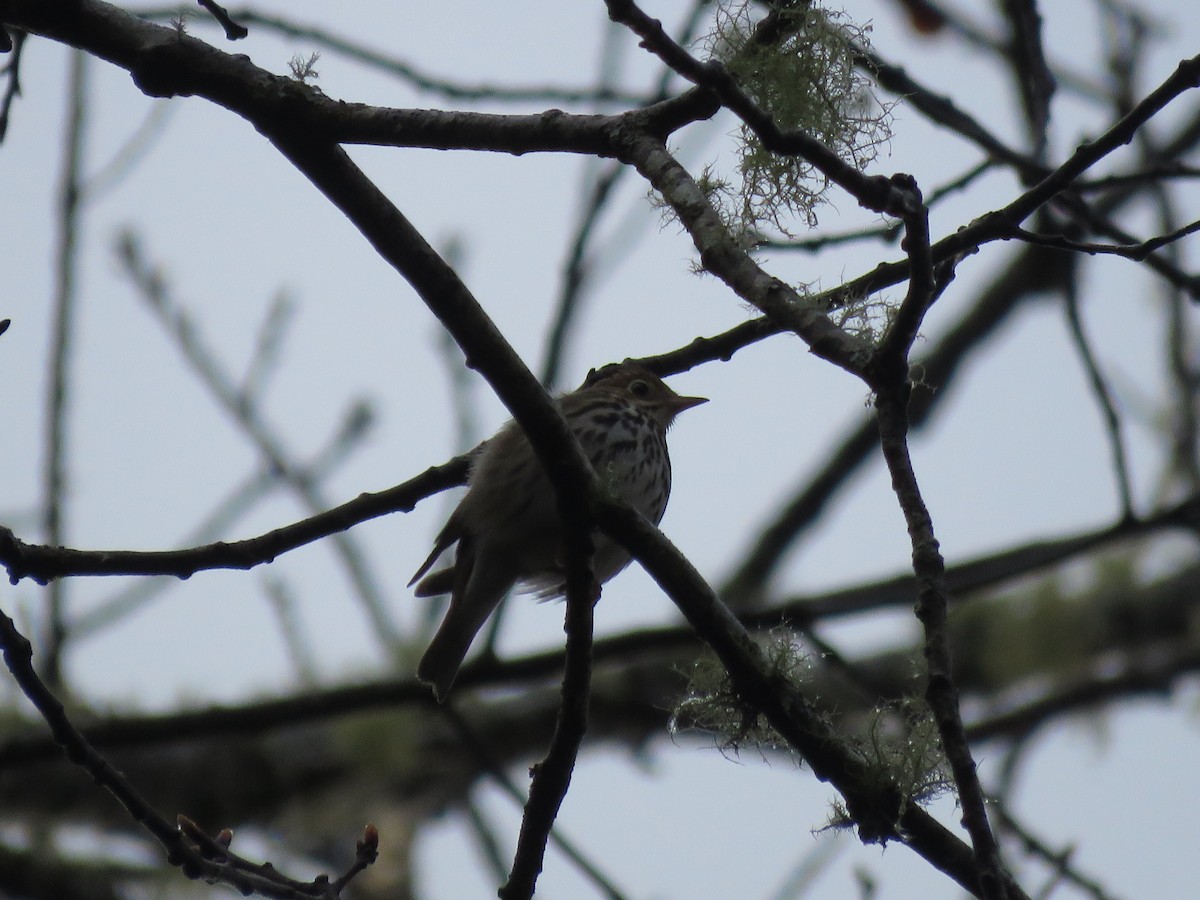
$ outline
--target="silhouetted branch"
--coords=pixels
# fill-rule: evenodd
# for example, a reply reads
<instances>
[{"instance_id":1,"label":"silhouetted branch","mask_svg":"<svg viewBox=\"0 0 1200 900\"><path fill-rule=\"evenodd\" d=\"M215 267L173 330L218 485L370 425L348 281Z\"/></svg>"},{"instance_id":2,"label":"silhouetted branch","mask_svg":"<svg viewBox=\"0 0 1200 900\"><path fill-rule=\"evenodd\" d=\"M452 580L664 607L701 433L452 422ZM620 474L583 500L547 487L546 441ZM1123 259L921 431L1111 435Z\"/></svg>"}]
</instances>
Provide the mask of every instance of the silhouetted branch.
<instances>
[{"instance_id":1,"label":"silhouetted branch","mask_svg":"<svg viewBox=\"0 0 1200 900\"><path fill-rule=\"evenodd\" d=\"M1078 290L1077 285L1073 279L1064 286L1064 301L1070 334L1088 377L1092 392L1101 411L1112 456L1123 519L1128 519L1134 516L1133 499L1124 440L1122 436L1121 426L1108 384L1086 338L1080 316Z\"/></svg>"},{"instance_id":2,"label":"silhouetted branch","mask_svg":"<svg viewBox=\"0 0 1200 900\"><path fill-rule=\"evenodd\" d=\"M1136 243L1124 244L1106 244L1073 240L1061 235L1035 233L1019 228L1012 229L1012 235L1028 243L1092 255L1103 254L1119 256L1139 262L1146 262L1155 251L1172 244L1200 230L1200 219L1159 236ZM1185 281L1181 286L1194 286L1196 276L1184 276Z\"/></svg>"},{"instance_id":3,"label":"silhouetted branch","mask_svg":"<svg viewBox=\"0 0 1200 900\"><path fill-rule=\"evenodd\" d=\"M510 881L514 897L532 895L548 832L565 792L586 724L592 621L592 602L598 593L591 567L593 521L589 494L596 491L596 475L555 406L459 278L411 224L339 147L290 131L267 134L278 149L355 224L380 255L403 276L461 346L470 366L480 371L523 428L554 489L560 519L564 524L562 540L566 552L568 657L559 722L543 769L534 780Z\"/></svg>"},{"instance_id":4,"label":"silhouetted branch","mask_svg":"<svg viewBox=\"0 0 1200 900\"><path fill-rule=\"evenodd\" d=\"M582 302L586 279L589 275L586 257L588 243L614 189L628 169L622 164L608 164L605 169L594 176L585 207L579 218L569 247L558 300L550 330L545 343L545 358L540 374L541 381L549 391L556 387L572 325L577 317Z\"/></svg>"},{"instance_id":5,"label":"silhouetted branch","mask_svg":"<svg viewBox=\"0 0 1200 900\"><path fill-rule=\"evenodd\" d=\"M71 388L70 374L76 325L76 290L80 220L82 213L80 194L86 145L88 70L89 56L85 51L77 49L70 52L69 93L64 141L64 154L58 189L58 210L54 305L49 376L46 401L43 476L43 537L50 546L65 543L65 509L68 493L67 457L68 449L68 411ZM49 591L42 650L49 682L53 685L61 685L63 645L67 639L65 586L56 582Z\"/></svg>"},{"instance_id":6,"label":"silhouetted branch","mask_svg":"<svg viewBox=\"0 0 1200 900\"><path fill-rule=\"evenodd\" d=\"M970 892L978 895L980 872L972 851L917 805L910 803L901 808L896 786L886 779L868 776L860 759L851 755L827 723L791 683L770 668L762 652L747 631L688 562L657 529L635 511L615 503L601 503L596 513L602 529L629 550L682 612L696 632L718 656L741 700L764 716L776 732L809 764L817 777L834 785L846 800L846 806L864 842L901 840ZM1024 892L1010 879L1003 877L1009 900L1025 898Z\"/></svg>"},{"instance_id":7,"label":"silhouetted branch","mask_svg":"<svg viewBox=\"0 0 1200 900\"><path fill-rule=\"evenodd\" d=\"M524 900L533 896L554 822L567 792L587 727L591 690L594 605L600 599L601 587L592 568L593 545L590 518L573 520L566 518L572 505L560 499L560 516L575 527L564 527L563 541L566 558L566 652L560 704L553 735L544 759L532 769L528 800L525 804L511 871L498 893L501 900Z\"/></svg>"},{"instance_id":8,"label":"silhouetted branch","mask_svg":"<svg viewBox=\"0 0 1200 900\"><path fill-rule=\"evenodd\" d=\"M1167 647L1145 649L1115 668L1102 666L1049 688L1034 698L1005 710L980 717L967 725L967 734L973 740L980 741L998 738L1010 739L1027 736L1037 729L1059 720L1067 713L1091 710L1116 698L1139 696L1165 696L1174 690L1184 678L1200 670L1200 652L1193 648Z\"/></svg>"},{"instance_id":9,"label":"silhouetted branch","mask_svg":"<svg viewBox=\"0 0 1200 900\"><path fill-rule=\"evenodd\" d=\"M1042 21L1036 0L1003 0L1001 7L1009 24L1008 56L1010 72L1018 87L1027 128L1037 157L1042 157L1046 151L1050 113L1050 105L1056 84L1047 62L1042 36Z\"/></svg>"},{"instance_id":10,"label":"silhouetted branch","mask_svg":"<svg viewBox=\"0 0 1200 900\"><path fill-rule=\"evenodd\" d=\"M221 536L242 516L280 484L280 473L268 466L251 474L228 490L226 494L177 545L181 547L191 547L212 542ZM172 583L166 576L144 579L105 599L70 620L69 625L73 640L83 640L101 633L113 623L139 610L161 593ZM370 433L374 413L364 400L351 405L337 430L313 460L305 464L300 473L303 479L319 484L339 467Z\"/></svg>"},{"instance_id":11,"label":"silhouetted branch","mask_svg":"<svg viewBox=\"0 0 1200 900\"><path fill-rule=\"evenodd\" d=\"M258 405L271 376L278 367L287 333L295 316L296 304L292 298L282 291L273 298L256 336L255 348L250 357L249 365L236 392L244 406L252 408Z\"/></svg>"},{"instance_id":12,"label":"silhouetted branch","mask_svg":"<svg viewBox=\"0 0 1200 900\"><path fill-rule=\"evenodd\" d=\"M467 720L450 705L441 709L454 729L459 740L479 765L512 801L518 805L524 805L525 796L501 764L489 751L485 740L478 736ZM617 888L611 878L603 872L595 862L587 858L576 844L561 833L561 829L556 825L549 829L549 841L557 846L603 895L613 900L622 900L626 895ZM507 872L497 851L495 860L499 878L504 879ZM484 835L479 836L486 841Z\"/></svg>"},{"instance_id":13,"label":"silhouetted branch","mask_svg":"<svg viewBox=\"0 0 1200 900\"><path fill-rule=\"evenodd\" d=\"M304 24L250 7L234 8L230 13L234 19L286 37L307 40L320 47L409 83L417 91L439 95L452 100L519 103L534 102L597 105L606 104L630 107L645 105L646 96L612 87L568 89L556 84L513 86L480 84L472 85L431 74L397 56L385 53L316 25ZM143 18L159 21L170 21L191 8L184 6L138 10Z\"/></svg>"},{"instance_id":14,"label":"silhouetted branch","mask_svg":"<svg viewBox=\"0 0 1200 900\"><path fill-rule=\"evenodd\" d=\"M5 75L5 87L0 99L0 144L5 139L10 121L13 104L16 98L21 95L20 67L26 35L25 31L15 30L11 37L7 29L0 28L0 43L7 39L8 47L0 48L0 52L11 53L4 66L0 68L0 75Z\"/></svg>"},{"instance_id":15,"label":"silhouetted branch","mask_svg":"<svg viewBox=\"0 0 1200 900\"><path fill-rule=\"evenodd\" d=\"M972 665L971 656L985 650L967 634L961 636L959 689L993 711L972 717L965 728L972 741L1015 740L1073 710L1085 711L1131 696L1165 696L1192 668L1192 652L1179 626L1193 618L1200 602L1195 569L1184 569L1167 579L1088 603L1084 614L1096 639L1087 646L1084 670L1046 686L1042 675L1030 675L1033 684L1000 682ZM80 729L93 746L111 752L261 736L292 728L388 710L435 708L427 688L408 678L387 678L266 699L147 715L108 713ZM702 646L692 628L682 625L624 632L595 641L593 657L599 689L592 734L636 746L664 732L669 708L684 687L677 671L695 658ZM514 750L523 758L538 751L531 722L545 718L544 733L549 734L556 705L547 684L560 677L564 661L561 647L499 661L477 656L465 665L456 686L456 694L496 687L504 693L465 707L463 713L491 722L488 733L492 740L516 732L529 737ZM917 588L911 573L851 590L812 597L794 605L739 617L748 630L764 630L789 625L798 629L868 610L910 607ZM1082 558L1063 554L1072 545L1102 551L1112 546L1081 535L1030 548L1026 566L1010 567L1010 553L948 569L946 580L956 605L974 603L980 592L1043 571L1056 560ZM851 661L856 670L895 697L911 678L911 648L907 645ZM58 756L55 743L26 729L15 730L0 743L0 769L11 771ZM842 707L841 713L860 708L863 697L838 692L824 677L816 682L812 693ZM1174 681L1147 679L1144 673L1163 667L1162 659L1177 659ZM503 756L504 764L517 761L511 754Z\"/></svg>"},{"instance_id":16,"label":"silhouetted branch","mask_svg":"<svg viewBox=\"0 0 1200 900\"><path fill-rule=\"evenodd\" d=\"M104 164L91 174L82 188L82 194L91 203L116 187L133 172L154 146L156 141L166 133L166 127L177 107L171 104L159 102L152 105L141 122Z\"/></svg>"},{"instance_id":17,"label":"silhouetted branch","mask_svg":"<svg viewBox=\"0 0 1200 900\"><path fill-rule=\"evenodd\" d=\"M1055 880L1041 892L1041 896L1050 896L1057 882L1068 882L1096 900L1115 900L1115 896L1110 893L1095 879L1083 874L1072 861L1074 848L1068 847L1061 851L1056 851L1016 819L1007 809L1007 803L995 803L993 807L998 826L1014 836L1026 853L1043 861L1053 869Z\"/></svg>"},{"instance_id":18,"label":"silhouetted branch","mask_svg":"<svg viewBox=\"0 0 1200 900\"><path fill-rule=\"evenodd\" d=\"M215 20L220 24L225 33L226 38L232 41L245 38L249 33L247 29L233 20L223 7L218 4L213 0L197 0L198 4L210 13Z\"/></svg>"},{"instance_id":19,"label":"silhouetted branch","mask_svg":"<svg viewBox=\"0 0 1200 900\"><path fill-rule=\"evenodd\" d=\"M1006 900L1008 894L999 848L988 822L985 800L963 727L951 655L947 618L949 604L944 560L940 552L931 517L920 490L908 448L908 408L913 389L909 374L908 354L936 292L929 239L928 213L914 179L894 176L895 185L909 194L905 215L905 248L909 256L911 274L908 291L875 351L868 377L875 396L880 446L912 545L912 563L917 586L915 612L925 631L926 701L933 715L954 780L963 821L975 849L979 894L988 900Z\"/></svg>"},{"instance_id":20,"label":"silhouetted branch","mask_svg":"<svg viewBox=\"0 0 1200 900\"><path fill-rule=\"evenodd\" d=\"M155 811L132 783L97 752L72 724L63 706L37 674L32 664L32 647L7 615L0 611L0 651L13 678L44 719L61 750L72 763L84 769L96 784L110 792L136 822L147 830L164 849L169 863L180 868L188 878L228 884L247 894L254 893L280 898L330 897L328 879L320 878L310 884L288 878L269 865L259 866L227 852L227 846L214 848L210 843L200 847L184 839L182 830L173 827ZM349 880L373 860L377 835L372 843L369 838L360 842L359 857L355 865L335 884L334 898ZM195 840L197 833L188 829L188 836Z\"/></svg>"},{"instance_id":21,"label":"silhouetted branch","mask_svg":"<svg viewBox=\"0 0 1200 900\"><path fill-rule=\"evenodd\" d=\"M903 198L895 193L888 179L864 174L818 141L802 131L782 131L768 114L746 93L722 64L713 60L702 62L696 59L666 33L660 22L648 16L631 0L606 0L611 19L625 25L641 38L641 45L689 81L713 93L759 137L767 149L783 155L800 157L853 196L862 207L893 216L902 210Z\"/></svg>"},{"instance_id":22,"label":"silhouetted branch","mask_svg":"<svg viewBox=\"0 0 1200 900\"><path fill-rule=\"evenodd\" d=\"M119 238L118 253L124 270L149 308L174 340L179 351L203 384L252 443L265 462L315 515L331 506L316 483L306 479L304 470L292 459L283 442L259 413L254 396L239 388L231 377L224 372L215 354L206 346L187 313L176 304L163 274L144 259L136 236L127 231ZM392 654L403 642L388 608L387 598L373 574L357 541L340 531L329 535L331 543L384 650Z\"/></svg>"},{"instance_id":23,"label":"silhouetted branch","mask_svg":"<svg viewBox=\"0 0 1200 900\"><path fill-rule=\"evenodd\" d=\"M60 547L31 545L18 540L9 529L0 528L0 558L13 582L28 578L44 583L57 578L82 575L170 575L184 579L205 569L248 569L272 561L280 554L347 529L358 523L394 512L409 511L424 497L465 481L469 459L462 455L394 487L377 493L363 493L353 500L306 519L246 540L230 542L223 541L198 547L169 551L86 551Z\"/></svg>"}]
</instances>

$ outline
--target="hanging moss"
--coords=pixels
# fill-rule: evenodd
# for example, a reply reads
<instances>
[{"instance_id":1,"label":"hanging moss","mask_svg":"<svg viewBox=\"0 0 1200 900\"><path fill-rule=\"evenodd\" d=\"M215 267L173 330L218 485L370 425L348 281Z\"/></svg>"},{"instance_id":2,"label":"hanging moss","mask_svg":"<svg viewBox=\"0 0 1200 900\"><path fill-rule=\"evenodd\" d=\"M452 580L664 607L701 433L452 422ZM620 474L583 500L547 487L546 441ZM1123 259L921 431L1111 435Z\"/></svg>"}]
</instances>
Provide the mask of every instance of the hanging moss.
<instances>
[{"instance_id":1,"label":"hanging moss","mask_svg":"<svg viewBox=\"0 0 1200 900\"><path fill-rule=\"evenodd\" d=\"M797 3L775 8L767 28L752 15L750 3L721 4L708 48L713 57L723 62L745 91L769 114L782 131L803 131L861 170L874 159L880 146L890 138L890 113L872 96L868 79L854 66L858 50L868 46L868 29L849 21L844 15L813 4ZM798 156L780 156L766 149L751 129L742 125L738 144L740 183L736 206L728 210L729 217L741 221L741 231L755 231L767 223L789 236L793 218L815 227L817 206L824 201L828 179Z\"/></svg>"}]
</instances>

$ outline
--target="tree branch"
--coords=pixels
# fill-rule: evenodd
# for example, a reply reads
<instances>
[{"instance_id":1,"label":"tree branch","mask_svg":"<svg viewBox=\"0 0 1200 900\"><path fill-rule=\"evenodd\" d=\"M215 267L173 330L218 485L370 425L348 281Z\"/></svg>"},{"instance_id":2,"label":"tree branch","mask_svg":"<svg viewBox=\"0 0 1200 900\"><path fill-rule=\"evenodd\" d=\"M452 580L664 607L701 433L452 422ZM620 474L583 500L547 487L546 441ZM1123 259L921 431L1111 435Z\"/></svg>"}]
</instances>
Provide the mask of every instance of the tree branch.
<instances>
[{"instance_id":1,"label":"tree branch","mask_svg":"<svg viewBox=\"0 0 1200 900\"><path fill-rule=\"evenodd\" d=\"M852 756L810 703L780 673L773 671L749 632L720 601L696 570L653 525L635 511L616 503L600 503L596 519L604 532L627 548L677 606L699 636L710 646L725 668L739 697L750 707L760 712L780 736L801 755L819 779L830 782L839 790L864 842L902 841L972 894L980 894L980 872L972 851L916 804L905 804L901 813L899 789L891 782L870 776L859 758ZM1024 891L1001 872L1009 900L1024 898Z\"/></svg>"},{"instance_id":2,"label":"tree branch","mask_svg":"<svg viewBox=\"0 0 1200 900\"><path fill-rule=\"evenodd\" d=\"M145 828L166 851L168 863L180 868L189 879L229 884L245 894L255 893L278 898L328 897L328 879L320 878L309 884L288 878L269 865L259 866L227 852L227 845L218 854L198 847L183 838L182 832L163 819L125 776L100 755L72 724L63 706L37 674L32 664L32 646L7 615L0 611L0 651L13 678L47 723L56 742L70 761L85 770L95 783L111 793L137 824ZM345 882L364 867L356 866L344 876Z\"/></svg>"},{"instance_id":3,"label":"tree branch","mask_svg":"<svg viewBox=\"0 0 1200 900\"><path fill-rule=\"evenodd\" d=\"M86 575L169 575L186 579L197 572L210 569L248 569L274 560L278 555L345 530L359 523L394 512L410 511L422 498L465 482L470 457L464 454L394 487L377 493L364 493L355 499L327 511L249 539L231 542L222 541L197 547L168 551L79 550L61 547L32 545L19 540L9 529L0 527L0 562L6 567L10 581L14 584L27 577L41 584L62 577Z\"/></svg>"},{"instance_id":4,"label":"tree branch","mask_svg":"<svg viewBox=\"0 0 1200 900\"><path fill-rule=\"evenodd\" d=\"M988 821L985 800L962 724L957 687L954 682L947 622L949 599L946 589L945 568L929 511L922 497L908 447L909 420L907 411L912 392L907 356L933 298L935 289L929 241L928 214L915 181L910 178L906 187L912 193L914 210L905 215L905 246L910 258L911 275L908 292L877 348L868 378L874 390L881 450L911 539L913 568L917 584L916 615L925 629L926 701L934 717L956 785L964 823L975 849L980 894L988 900L1005 900L1008 894L998 846Z\"/></svg>"},{"instance_id":5,"label":"tree branch","mask_svg":"<svg viewBox=\"0 0 1200 900\"><path fill-rule=\"evenodd\" d=\"M712 60L704 62L697 60L667 34L659 21L648 16L631 0L605 0L611 19L625 25L642 39L641 45L689 81L713 93L759 137L767 149L783 155L800 157L853 196L862 207L894 216L904 210L905 196L896 192L888 179L878 176L868 176L844 161L833 151L802 131L781 131L773 120L741 87L721 63Z\"/></svg>"}]
</instances>

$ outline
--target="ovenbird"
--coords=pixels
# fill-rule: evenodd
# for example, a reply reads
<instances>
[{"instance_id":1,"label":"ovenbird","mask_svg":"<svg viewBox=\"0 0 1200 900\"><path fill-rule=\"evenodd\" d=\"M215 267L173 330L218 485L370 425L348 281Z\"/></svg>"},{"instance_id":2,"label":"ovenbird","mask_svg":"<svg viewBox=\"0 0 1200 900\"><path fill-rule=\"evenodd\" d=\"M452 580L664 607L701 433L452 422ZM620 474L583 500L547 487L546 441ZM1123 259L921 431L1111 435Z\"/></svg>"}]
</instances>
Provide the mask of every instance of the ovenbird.
<instances>
[{"instance_id":1,"label":"ovenbird","mask_svg":"<svg viewBox=\"0 0 1200 900\"><path fill-rule=\"evenodd\" d=\"M554 491L523 430L511 420L479 449L469 479L469 489L437 537L433 551L410 581L417 596L452 595L447 613L417 669L418 678L432 686L439 703L445 700L475 635L506 594L517 585L545 600L565 594L561 526ZM643 366L628 361L593 371L579 389L555 399L560 412L605 488L658 524L664 514L671 486L671 469L666 443L666 431L680 412L705 402L706 398L680 396ZM595 535L592 568L598 584L607 582L631 561L625 548L603 535ZM457 541L454 566L425 575L440 555Z\"/></svg>"}]
</instances>

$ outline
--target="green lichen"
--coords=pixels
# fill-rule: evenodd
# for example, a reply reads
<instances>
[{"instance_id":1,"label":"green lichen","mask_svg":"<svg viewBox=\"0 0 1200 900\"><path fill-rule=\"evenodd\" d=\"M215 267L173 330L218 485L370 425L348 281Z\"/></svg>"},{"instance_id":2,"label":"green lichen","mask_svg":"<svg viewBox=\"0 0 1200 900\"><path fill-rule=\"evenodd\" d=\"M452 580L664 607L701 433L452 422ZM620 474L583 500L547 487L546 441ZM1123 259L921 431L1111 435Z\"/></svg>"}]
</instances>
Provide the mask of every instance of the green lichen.
<instances>
[{"instance_id":1,"label":"green lichen","mask_svg":"<svg viewBox=\"0 0 1200 900\"><path fill-rule=\"evenodd\" d=\"M859 50L868 47L869 28L852 23L845 15L811 3L796 2L775 7L766 25L752 12L759 8L746 1L719 5L715 30L708 40L711 57L722 62L744 90L770 116L782 131L799 130L821 142L845 161L862 170L890 137L890 112L873 98L868 80L854 64ZM811 228L816 224L816 209L824 200L829 180L810 164L797 156L780 155L768 150L751 128L742 125L738 145L740 182L737 201L726 214L742 224L733 230L751 234L767 223L789 236L792 219L798 218Z\"/></svg>"},{"instance_id":2,"label":"green lichen","mask_svg":"<svg viewBox=\"0 0 1200 900\"><path fill-rule=\"evenodd\" d=\"M688 730L712 733L722 752L738 753L748 745L761 750L790 750L787 743L758 711L748 706L734 688L725 667L713 653L706 651L695 660L687 673L689 681L687 690L671 716L670 730L674 736ZM811 666L810 658L796 646L788 629L777 629L759 637L759 645L769 669L779 677L798 686L806 682Z\"/></svg>"}]
</instances>

